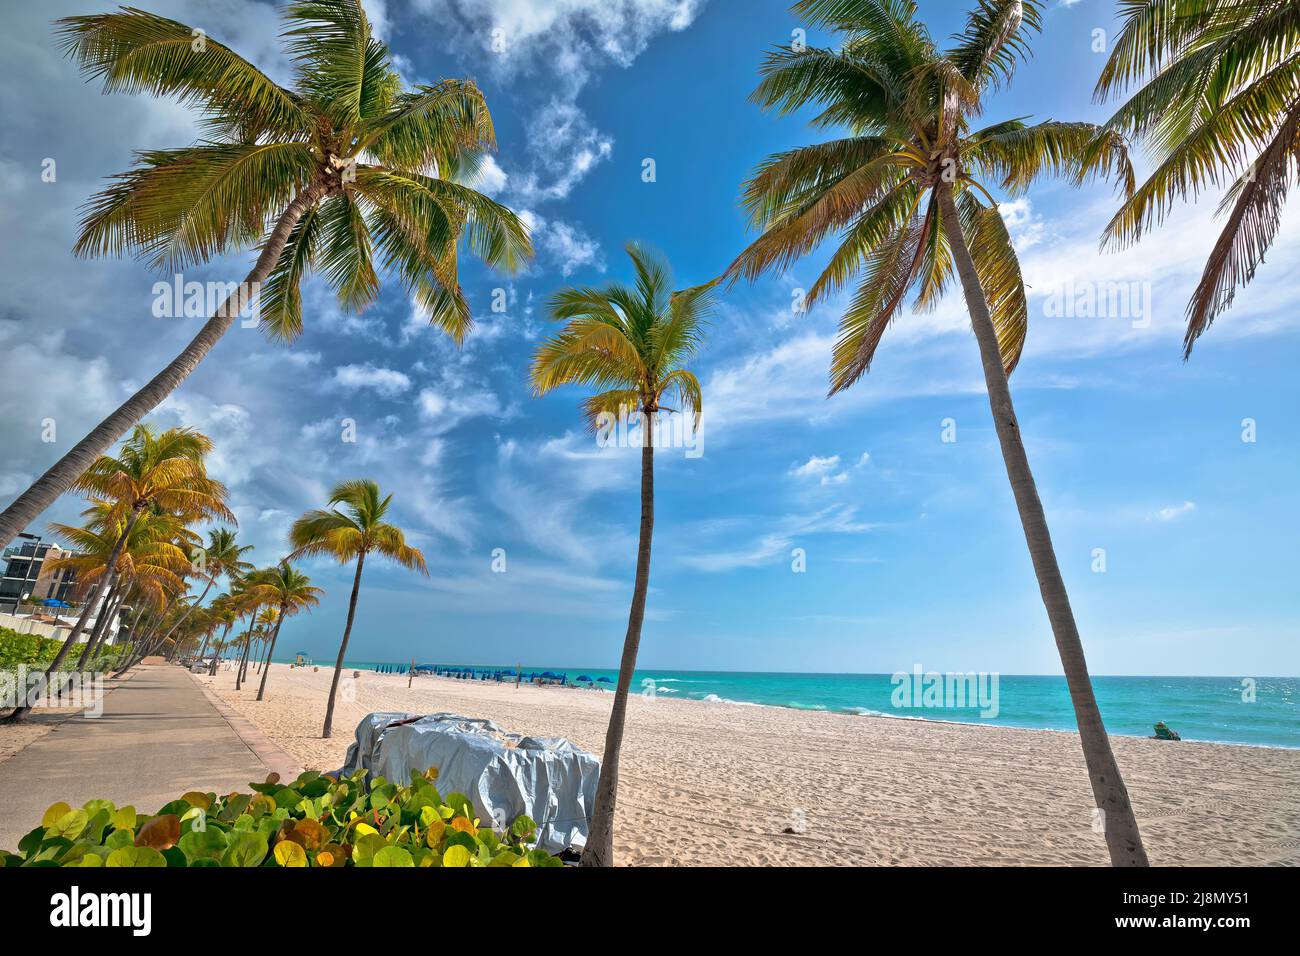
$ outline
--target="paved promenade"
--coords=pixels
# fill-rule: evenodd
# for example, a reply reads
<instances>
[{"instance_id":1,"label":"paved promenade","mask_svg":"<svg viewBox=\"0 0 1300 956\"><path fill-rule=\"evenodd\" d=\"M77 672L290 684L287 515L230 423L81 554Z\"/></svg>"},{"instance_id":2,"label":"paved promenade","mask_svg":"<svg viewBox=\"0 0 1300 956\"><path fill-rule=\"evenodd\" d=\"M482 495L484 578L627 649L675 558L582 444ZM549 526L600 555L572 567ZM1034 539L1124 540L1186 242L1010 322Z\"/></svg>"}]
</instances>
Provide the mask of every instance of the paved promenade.
<instances>
[{"instance_id":1,"label":"paved promenade","mask_svg":"<svg viewBox=\"0 0 1300 956\"><path fill-rule=\"evenodd\" d=\"M180 667L161 664L143 664L107 692L101 717L88 718L78 714L62 722L18 753L0 763L0 849L14 850L19 839L38 823L47 806L61 800L76 807L93 798L103 798L150 813L189 790L223 793L246 789L250 781L261 782L272 769L284 776L299 772L286 755L212 697Z\"/></svg>"}]
</instances>

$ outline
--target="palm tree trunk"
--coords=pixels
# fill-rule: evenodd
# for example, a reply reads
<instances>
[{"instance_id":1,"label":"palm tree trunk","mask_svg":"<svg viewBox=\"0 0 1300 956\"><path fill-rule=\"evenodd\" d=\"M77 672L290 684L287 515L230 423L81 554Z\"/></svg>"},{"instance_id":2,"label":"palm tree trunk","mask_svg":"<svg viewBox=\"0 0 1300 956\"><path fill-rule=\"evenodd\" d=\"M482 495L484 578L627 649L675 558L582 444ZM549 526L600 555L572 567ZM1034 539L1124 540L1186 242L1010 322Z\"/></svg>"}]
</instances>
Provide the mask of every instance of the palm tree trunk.
<instances>
[{"instance_id":1,"label":"palm tree trunk","mask_svg":"<svg viewBox=\"0 0 1300 956\"><path fill-rule=\"evenodd\" d=\"M1096 807L1102 811L1105 836L1112 866L1147 866L1148 862L1138 826L1096 702L1080 638L1022 440L986 298L963 234L950 185L940 186L939 197L943 225L962 284L982 362L993 417L1007 471L1031 557L1067 681Z\"/></svg>"},{"instance_id":2,"label":"palm tree trunk","mask_svg":"<svg viewBox=\"0 0 1300 956\"><path fill-rule=\"evenodd\" d=\"M111 592L105 602L105 610L98 620L95 628L78 662L78 670L83 670L92 659L106 637L109 625L118 612L120 606L124 604L129 588L121 588L115 583L113 591L118 593Z\"/></svg>"},{"instance_id":3,"label":"palm tree trunk","mask_svg":"<svg viewBox=\"0 0 1300 956\"><path fill-rule=\"evenodd\" d=\"M160 644L155 637L166 621L167 607L164 599L163 604L152 618L147 629L142 628L140 637L136 644L136 649L133 656L119 666L114 676L120 676L129 670L146 657L151 655Z\"/></svg>"},{"instance_id":4,"label":"palm tree trunk","mask_svg":"<svg viewBox=\"0 0 1300 956\"><path fill-rule=\"evenodd\" d=\"M197 657L197 660L201 662L205 655L210 642L212 632L210 630L205 632L203 641Z\"/></svg>"},{"instance_id":5,"label":"palm tree trunk","mask_svg":"<svg viewBox=\"0 0 1300 956\"><path fill-rule=\"evenodd\" d=\"M327 703L327 707L322 734L322 738L331 738L335 698L354 620L365 554L363 549L358 557L344 633L338 654Z\"/></svg>"},{"instance_id":6,"label":"palm tree trunk","mask_svg":"<svg viewBox=\"0 0 1300 956\"><path fill-rule=\"evenodd\" d=\"M221 338L248 303L251 288L264 282L272 273L292 230L306 210L315 204L328 190L324 183L313 183L296 196L280 216L254 266L242 284L223 303L181 353L148 383L125 402L52 466L0 515L0 547L7 545L18 532L33 521L76 481L78 477L128 429L151 411L178 387Z\"/></svg>"},{"instance_id":7,"label":"palm tree trunk","mask_svg":"<svg viewBox=\"0 0 1300 956\"><path fill-rule=\"evenodd\" d=\"M198 599L191 603L173 624L163 636L162 640L166 640L194 610L197 607L201 605L203 600L213 585L215 579L209 578L205 587Z\"/></svg>"},{"instance_id":8,"label":"palm tree trunk","mask_svg":"<svg viewBox=\"0 0 1300 956\"><path fill-rule=\"evenodd\" d=\"M623 738L627 704L639 647L647 597L654 516L653 411L645 415L642 453L641 512L638 552L633 595L614 699L607 731L588 839L581 857L581 866L614 866L613 829L616 802L620 751Z\"/></svg>"},{"instance_id":9,"label":"palm tree trunk","mask_svg":"<svg viewBox=\"0 0 1300 956\"><path fill-rule=\"evenodd\" d=\"M104 611L97 616L96 623L92 630L78 661L78 670L82 669L86 663L92 650L96 645L100 636L105 630L120 589L120 582L115 581L105 597L104 604Z\"/></svg>"},{"instance_id":10,"label":"palm tree trunk","mask_svg":"<svg viewBox=\"0 0 1300 956\"><path fill-rule=\"evenodd\" d=\"M219 661L224 650L229 633L233 629L234 622L232 621L226 625L224 632L215 652L208 676L215 677Z\"/></svg>"},{"instance_id":11,"label":"palm tree trunk","mask_svg":"<svg viewBox=\"0 0 1300 956\"><path fill-rule=\"evenodd\" d=\"M236 671L235 691L240 690L243 682L246 678L245 671L246 664L253 642L252 626L251 621L256 619L256 612L250 620L250 627L245 636L245 641L242 653Z\"/></svg>"},{"instance_id":12,"label":"palm tree trunk","mask_svg":"<svg viewBox=\"0 0 1300 956\"><path fill-rule=\"evenodd\" d=\"M113 676L119 676L129 668L135 655L143 645L144 638L157 615L161 613L161 609L156 612L148 612L132 625L130 638L123 653L117 662L117 669Z\"/></svg>"},{"instance_id":13,"label":"palm tree trunk","mask_svg":"<svg viewBox=\"0 0 1300 956\"><path fill-rule=\"evenodd\" d=\"M267 665L262 670L261 679L257 696L258 701L263 700L264 693L269 672L269 664L283 621L285 612L285 608L282 604L275 628L272 633L265 659Z\"/></svg>"},{"instance_id":14,"label":"palm tree trunk","mask_svg":"<svg viewBox=\"0 0 1300 956\"><path fill-rule=\"evenodd\" d=\"M94 643L92 647L88 647L87 652L83 653L84 662L79 662L78 669L82 670L92 665L97 665L105 643L111 638L116 639L117 632L110 634L107 624ZM134 588L128 587L119 596L108 618L109 623L117 618L127 601L135 593Z\"/></svg>"},{"instance_id":15,"label":"palm tree trunk","mask_svg":"<svg viewBox=\"0 0 1300 956\"><path fill-rule=\"evenodd\" d=\"M133 509L131 515L115 543L106 563L104 573L93 589L82 612L65 642L46 671L37 689L39 693L43 693L51 675L59 669L85 627L92 612L106 588L111 588L115 582L117 565L126 542L140 515L140 509ZM4 722L19 722L23 720L30 707L19 706L6 718Z\"/></svg>"}]
</instances>

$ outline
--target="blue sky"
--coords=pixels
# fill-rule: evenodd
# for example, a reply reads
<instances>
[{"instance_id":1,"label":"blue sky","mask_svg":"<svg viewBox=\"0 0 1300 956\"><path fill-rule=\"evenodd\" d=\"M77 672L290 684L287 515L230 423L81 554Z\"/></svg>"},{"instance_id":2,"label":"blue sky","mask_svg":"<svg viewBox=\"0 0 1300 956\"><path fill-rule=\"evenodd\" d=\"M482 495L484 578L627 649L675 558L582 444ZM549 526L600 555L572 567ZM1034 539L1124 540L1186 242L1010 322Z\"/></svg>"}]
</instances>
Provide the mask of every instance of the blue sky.
<instances>
[{"instance_id":1,"label":"blue sky","mask_svg":"<svg viewBox=\"0 0 1300 956\"><path fill-rule=\"evenodd\" d=\"M367 475L395 494L395 518L429 557L431 578L368 564L351 657L600 666L617 662L630 594L638 508L636 451L600 447L582 431L577 388L534 400L523 378L530 353L548 329L543 301L557 286L625 276L624 242L646 239L668 254L683 287L718 275L750 237L735 201L741 182L766 154L831 135L750 105L761 54L800 26L783 4L679 0L571 0L563 4L390 0L366 4L410 81L472 75L487 91L501 146L481 184L532 222L539 259L525 274L506 280L466 260L461 278L481 321L462 350L423 325L395 286L364 316L343 316L317 286L306 289L305 334L287 349L237 327L153 419L202 428L218 443L211 470L229 484L242 532L263 564L281 555L288 524L339 479ZM889 672L910 669L1060 672L989 418L974 342L956 295L932 314L900 317L867 376L847 394L824 398L838 302L798 315L791 294L812 282L826 249L781 276L726 291L698 365L706 408L703 457L661 452L653 579L640 662L650 668ZM1046 184L1005 207L1031 291L1031 337L1012 392L1094 673L1298 674L1297 525L1296 317L1286 292L1298 249L1293 215L1255 283L1182 364L1179 349L1183 309L1214 235L1214 196L1186 209L1136 249L1100 256L1096 241L1115 204L1110 188ZM185 144L195 133L183 109L143 98L100 97L52 47L47 20L102 5L62 1L16 12L1 45L0 103L11 129L0 146L0 250L7 282L0 292L0 498L15 493L184 345L196 322L150 316L154 276L132 260L73 261L76 207L137 148ZM1104 55L1092 51L1096 30L1112 29L1113 0L1052 3L1034 57L986 116L1101 120L1109 113L1090 97ZM251 0L142 4L206 30L283 78L274 7ZM319 611L285 626L284 647L332 657L345 615L349 570L314 562L307 569L329 592ZM1150 322L1052 315L1052 291L1118 281L1149 291ZM936 38L957 30L965 3L920 3ZM212 264L192 278L238 278L247 256ZM58 422L58 445L40 442L40 421ZM57 183L40 182L42 159L58 161ZM508 313L489 311L495 288L507 290ZM65 499L47 517L67 521L78 505ZM357 443L340 442L341 421L357 422ZM507 572L492 573L492 549L505 549ZM1242 419L1256 421L1257 441L1242 442ZM794 548L806 554L806 572L791 571ZM941 440L944 420L955 422L956 442ZM645 159L654 159L655 182L641 180Z\"/></svg>"}]
</instances>

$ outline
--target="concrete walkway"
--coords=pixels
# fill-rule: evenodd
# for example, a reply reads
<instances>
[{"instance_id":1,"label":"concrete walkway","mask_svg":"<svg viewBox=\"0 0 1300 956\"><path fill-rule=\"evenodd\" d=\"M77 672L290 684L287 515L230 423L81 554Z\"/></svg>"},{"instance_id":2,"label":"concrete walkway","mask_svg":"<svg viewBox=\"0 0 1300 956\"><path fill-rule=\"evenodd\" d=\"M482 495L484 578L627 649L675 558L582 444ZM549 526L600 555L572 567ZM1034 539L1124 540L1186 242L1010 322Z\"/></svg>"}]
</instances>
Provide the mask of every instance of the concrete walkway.
<instances>
[{"instance_id":1,"label":"concrete walkway","mask_svg":"<svg viewBox=\"0 0 1300 956\"><path fill-rule=\"evenodd\" d=\"M105 695L102 715L92 719L76 714L0 764L0 849L14 850L19 839L38 824L46 807L61 800L76 808L93 798L107 798L120 806L131 804L140 812L151 813L190 790L218 792L246 791L249 782L261 782L270 771L298 773L289 758L263 738L245 721L227 719L200 685L177 665L141 664Z\"/></svg>"}]
</instances>

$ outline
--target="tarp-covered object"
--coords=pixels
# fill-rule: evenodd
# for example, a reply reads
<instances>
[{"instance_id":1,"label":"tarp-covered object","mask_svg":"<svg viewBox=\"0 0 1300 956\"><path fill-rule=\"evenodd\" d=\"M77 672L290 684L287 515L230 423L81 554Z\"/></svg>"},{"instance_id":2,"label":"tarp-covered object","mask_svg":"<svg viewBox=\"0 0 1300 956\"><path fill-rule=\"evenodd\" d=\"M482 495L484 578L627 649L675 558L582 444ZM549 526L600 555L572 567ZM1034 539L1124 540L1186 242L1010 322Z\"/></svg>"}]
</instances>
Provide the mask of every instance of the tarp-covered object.
<instances>
[{"instance_id":1,"label":"tarp-covered object","mask_svg":"<svg viewBox=\"0 0 1300 956\"><path fill-rule=\"evenodd\" d=\"M393 712L372 712L359 723L341 775L367 768L369 780L379 775L395 783L409 783L412 772L421 773L434 766L438 771L437 788L444 797L453 792L462 793L472 801L476 814L500 832L508 828L519 815L526 814L538 824L538 848L553 853L585 847L600 768L599 759L563 738L540 738L508 733L491 721L447 713L421 715Z\"/></svg>"}]
</instances>

